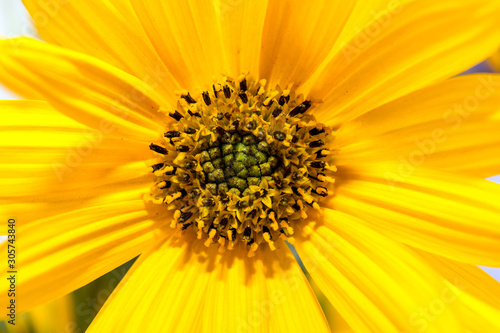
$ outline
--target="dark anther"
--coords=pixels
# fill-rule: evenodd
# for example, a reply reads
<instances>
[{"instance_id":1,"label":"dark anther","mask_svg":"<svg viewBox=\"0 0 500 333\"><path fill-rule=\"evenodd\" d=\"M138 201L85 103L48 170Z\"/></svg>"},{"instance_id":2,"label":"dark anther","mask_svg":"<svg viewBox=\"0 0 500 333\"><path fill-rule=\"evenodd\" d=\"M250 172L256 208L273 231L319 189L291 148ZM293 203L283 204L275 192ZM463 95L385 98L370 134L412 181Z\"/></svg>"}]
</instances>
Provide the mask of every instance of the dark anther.
<instances>
[{"instance_id":1,"label":"dark anther","mask_svg":"<svg viewBox=\"0 0 500 333\"><path fill-rule=\"evenodd\" d=\"M319 129L316 127L312 129L309 132L310 135L312 136L321 134L325 132L325 129L323 128Z\"/></svg>"},{"instance_id":2,"label":"dark anther","mask_svg":"<svg viewBox=\"0 0 500 333\"><path fill-rule=\"evenodd\" d=\"M213 89L214 95L217 99L218 97L218 93L215 87L215 85L213 85Z\"/></svg>"},{"instance_id":3,"label":"dark anther","mask_svg":"<svg viewBox=\"0 0 500 333\"><path fill-rule=\"evenodd\" d=\"M248 97L245 92L243 92L239 94L239 96L241 99L243 103L248 103Z\"/></svg>"},{"instance_id":4,"label":"dark anther","mask_svg":"<svg viewBox=\"0 0 500 333\"><path fill-rule=\"evenodd\" d=\"M315 177L310 174L309 173L307 177L314 180L318 182L323 182L321 181L316 177ZM318 173L318 175L323 175L324 177L324 174L322 173Z\"/></svg>"},{"instance_id":5,"label":"dark anther","mask_svg":"<svg viewBox=\"0 0 500 333\"><path fill-rule=\"evenodd\" d=\"M276 173L272 175L272 178L275 183L276 187L279 189L281 189L283 184L282 183L282 178Z\"/></svg>"},{"instance_id":6,"label":"dark anther","mask_svg":"<svg viewBox=\"0 0 500 333\"><path fill-rule=\"evenodd\" d=\"M246 200L241 200L243 201L239 201L238 204L238 208L243 208L241 209L248 207L249 204L248 203Z\"/></svg>"},{"instance_id":7,"label":"dark anther","mask_svg":"<svg viewBox=\"0 0 500 333\"><path fill-rule=\"evenodd\" d=\"M210 207L215 205L215 203L214 199L210 198L206 198L208 199L203 199L202 201L202 205L205 207Z\"/></svg>"},{"instance_id":8,"label":"dark anther","mask_svg":"<svg viewBox=\"0 0 500 333\"><path fill-rule=\"evenodd\" d=\"M276 140L280 141L284 141L286 138L286 134L282 132L278 131L275 131L273 135Z\"/></svg>"},{"instance_id":9,"label":"dark anther","mask_svg":"<svg viewBox=\"0 0 500 333\"><path fill-rule=\"evenodd\" d=\"M217 191L220 199L221 201L226 202L230 199L225 189L221 187L219 187Z\"/></svg>"},{"instance_id":10,"label":"dark anther","mask_svg":"<svg viewBox=\"0 0 500 333\"><path fill-rule=\"evenodd\" d=\"M165 148L155 144L151 143L149 147L151 150L157 153L161 154L166 155L168 154L168 150Z\"/></svg>"},{"instance_id":11,"label":"dark anther","mask_svg":"<svg viewBox=\"0 0 500 333\"><path fill-rule=\"evenodd\" d=\"M312 105L311 102L307 100L302 103L294 108L289 114L290 117L293 117L299 114L302 114L306 112L311 106Z\"/></svg>"},{"instance_id":12,"label":"dark anther","mask_svg":"<svg viewBox=\"0 0 500 333\"><path fill-rule=\"evenodd\" d=\"M231 231L232 235L231 240L234 241L236 240L236 232L237 232L235 228L230 228L229 231Z\"/></svg>"},{"instance_id":13,"label":"dark anther","mask_svg":"<svg viewBox=\"0 0 500 333\"><path fill-rule=\"evenodd\" d=\"M207 106L211 105L211 98L210 100L209 94L208 92L204 92L202 93L203 99L204 101Z\"/></svg>"},{"instance_id":14,"label":"dark anther","mask_svg":"<svg viewBox=\"0 0 500 333\"><path fill-rule=\"evenodd\" d=\"M300 196L302 195L298 192L298 188L294 186L292 186L292 190L294 193L295 194L299 196Z\"/></svg>"},{"instance_id":15,"label":"dark anther","mask_svg":"<svg viewBox=\"0 0 500 333\"><path fill-rule=\"evenodd\" d=\"M195 104L196 102L190 95L189 91L187 95L181 95L181 99L182 97L187 103L191 104Z\"/></svg>"},{"instance_id":16,"label":"dark anther","mask_svg":"<svg viewBox=\"0 0 500 333\"><path fill-rule=\"evenodd\" d=\"M185 127L184 130L185 133L190 134L194 134L196 133L196 129L188 127Z\"/></svg>"},{"instance_id":17,"label":"dark anther","mask_svg":"<svg viewBox=\"0 0 500 333\"><path fill-rule=\"evenodd\" d=\"M184 152L188 152L190 150L189 146L185 145L179 145L176 147L177 151Z\"/></svg>"},{"instance_id":18,"label":"dark anther","mask_svg":"<svg viewBox=\"0 0 500 333\"><path fill-rule=\"evenodd\" d=\"M189 110L188 109L188 113L192 116L199 117L201 118L201 114L198 112L193 112Z\"/></svg>"},{"instance_id":19,"label":"dark anther","mask_svg":"<svg viewBox=\"0 0 500 333\"><path fill-rule=\"evenodd\" d=\"M178 222L183 223L187 221L193 214L192 212L181 212L181 216L178 218Z\"/></svg>"},{"instance_id":20,"label":"dark anther","mask_svg":"<svg viewBox=\"0 0 500 333\"><path fill-rule=\"evenodd\" d=\"M218 120L222 120L224 118L224 114L221 112L220 111L217 115L217 118Z\"/></svg>"},{"instance_id":21,"label":"dark anther","mask_svg":"<svg viewBox=\"0 0 500 333\"><path fill-rule=\"evenodd\" d=\"M253 238L251 239L249 240L251 241L248 241L247 245L251 246L255 241Z\"/></svg>"},{"instance_id":22,"label":"dark anther","mask_svg":"<svg viewBox=\"0 0 500 333\"><path fill-rule=\"evenodd\" d=\"M284 97L286 96L281 96L279 100L279 105L283 106L284 104L289 102L290 98L289 94L288 96Z\"/></svg>"},{"instance_id":23,"label":"dark anther","mask_svg":"<svg viewBox=\"0 0 500 333\"><path fill-rule=\"evenodd\" d=\"M233 122L230 127L230 130L237 130L239 126L239 120L237 120Z\"/></svg>"},{"instance_id":24,"label":"dark anther","mask_svg":"<svg viewBox=\"0 0 500 333\"><path fill-rule=\"evenodd\" d=\"M197 162L195 161L189 161L185 163L184 167L187 169L192 169L196 167L197 166Z\"/></svg>"},{"instance_id":25,"label":"dark anther","mask_svg":"<svg viewBox=\"0 0 500 333\"><path fill-rule=\"evenodd\" d=\"M323 146L325 144L323 140L316 140L318 141L313 141L309 143L309 147L313 148L317 148Z\"/></svg>"},{"instance_id":26,"label":"dark anther","mask_svg":"<svg viewBox=\"0 0 500 333\"><path fill-rule=\"evenodd\" d=\"M277 106L274 110L272 116L273 114L273 117L277 118L281 113L283 110L284 109L280 106Z\"/></svg>"},{"instance_id":27,"label":"dark anther","mask_svg":"<svg viewBox=\"0 0 500 333\"><path fill-rule=\"evenodd\" d=\"M226 226L228 222L228 219L227 218L223 218L220 222L218 226L217 224L217 228L219 231L223 230Z\"/></svg>"},{"instance_id":28,"label":"dark anther","mask_svg":"<svg viewBox=\"0 0 500 333\"><path fill-rule=\"evenodd\" d=\"M323 155L323 151L329 151L326 149L320 149L322 150L318 150L316 153L316 157L319 158L323 158L327 156L328 155Z\"/></svg>"},{"instance_id":29,"label":"dark anther","mask_svg":"<svg viewBox=\"0 0 500 333\"><path fill-rule=\"evenodd\" d=\"M292 175L292 179L296 181L301 179L303 178L303 174L299 171L297 171Z\"/></svg>"},{"instance_id":30,"label":"dark anther","mask_svg":"<svg viewBox=\"0 0 500 333\"><path fill-rule=\"evenodd\" d=\"M165 175L174 175L176 173L177 167L173 167L173 169L171 171L165 172Z\"/></svg>"},{"instance_id":31,"label":"dark anther","mask_svg":"<svg viewBox=\"0 0 500 333\"><path fill-rule=\"evenodd\" d=\"M180 190L181 194L181 198L183 198L187 195L187 191L185 189L181 189L183 190Z\"/></svg>"},{"instance_id":32,"label":"dark anther","mask_svg":"<svg viewBox=\"0 0 500 333\"><path fill-rule=\"evenodd\" d=\"M166 189L171 187L172 183L169 181L165 181L166 185L160 188L161 189Z\"/></svg>"},{"instance_id":33,"label":"dark anther","mask_svg":"<svg viewBox=\"0 0 500 333\"><path fill-rule=\"evenodd\" d=\"M246 128L249 130L251 130L255 129L255 123L251 122L250 122L246 124Z\"/></svg>"},{"instance_id":34,"label":"dark anther","mask_svg":"<svg viewBox=\"0 0 500 333\"><path fill-rule=\"evenodd\" d=\"M182 174L178 177L184 182L188 182L190 178L189 174L185 173Z\"/></svg>"},{"instance_id":35,"label":"dark anther","mask_svg":"<svg viewBox=\"0 0 500 333\"><path fill-rule=\"evenodd\" d=\"M169 113L169 116L173 118L178 121L183 118L182 114L180 114L176 109L174 113Z\"/></svg>"},{"instance_id":36,"label":"dark anther","mask_svg":"<svg viewBox=\"0 0 500 333\"><path fill-rule=\"evenodd\" d=\"M310 166L314 168L321 168L321 169L325 167L326 164L325 161L314 161L310 163Z\"/></svg>"},{"instance_id":37,"label":"dark anther","mask_svg":"<svg viewBox=\"0 0 500 333\"><path fill-rule=\"evenodd\" d=\"M152 165L153 172L154 172L160 169L164 166L164 163L160 163Z\"/></svg>"},{"instance_id":38,"label":"dark anther","mask_svg":"<svg viewBox=\"0 0 500 333\"><path fill-rule=\"evenodd\" d=\"M270 235L270 231L268 227L264 226L263 227L263 233L269 233Z\"/></svg>"},{"instance_id":39,"label":"dark anther","mask_svg":"<svg viewBox=\"0 0 500 333\"><path fill-rule=\"evenodd\" d=\"M194 189L193 189L189 195L189 197L193 199L200 195L201 193L202 192L198 189L196 188Z\"/></svg>"},{"instance_id":40,"label":"dark anther","mask_svg":"<svg viewBox=\"0 0 500 333\"><path fill-rule=\"evenodd\" d=\"M242 240L243 241L247 243L250 241L251 234L251 230L252 231L250 227L248 227L244 230Z\"/></svg>"},{"instance_id":41,"label":"dark anther","mask_svg":"<svg viewBox=\"0 0 500 333\"><path fill-rule=\"evenodd\" d=\"M219 126L215 129L217 133L218 134L220 139L224 142L228 142L231 138L231 134L223 128Z\"/></svg>"},{"instance_id":42,"label":"dark anther","mask_svg":"<svg viewBox=\"0 0 500 333\"><path fill-rule=\"evenodd\" d=\"M328 192L327 188L319 186L315 189L312 189L312 193L314 193L320 196L324 197L328 196Z\"/></svg>"},{"instance_id":43,"label":"dark anther","mask_svg":"<svg viewBox=\"0 0 500 333\"><path fill-rule=\"evenodd\" d=\"M215 130L219 136L223 136L225 132L226 132L224 128L220 126L219 126L215 128Z\"/></svg>"},{"instance_id":44,"label":"dark anther","mask_svg":"<svg viewBox=\"0 0 500 333\"><path fill-rule=\"evenodd\" d=\"M288 206L288 199L286 197L282 197L280 200L279 206L280 205L281 207L285 207Z\"/></svg>"},{"instance_id":45,"label":"dark anther","mask_svg":"<svg viewBox=\"0 0 500 333\"><path fill-rule=\"evenodd\" d=\"M183 224L183 227L182 225L181 230L186 230L190 225L191 227L192 223L186 223L188 224Z\"/></svg>"},{"instance_id":46,"label":"dark anther","mask_svg":"<svg viewBox=\"0 0 500 333\"><path fill-rule=\"evenodd\" d=\"M293 135L291 142L293 143L297 143L299 139L300 138L296 135Z\"/></svg>"},{"instance_id":47,"label":"dark anther","mask_svg":"<svg viewBox=\"0 0 500 333\"><path fill-rule=\"evenodd\" d=\"M299 205L296 203L293 205L292 204L292 208L296 211L300 211L301 210Z\"/></svg>"},{"instance_id":48,"label":"dark anther","mask_svg":"<svg viewBox=\"0 0 500 333\"><path fill-rule=\"evenodd\" d=\"M244 92L247 90L247 82L245 77L240 83L239 86L240 86L240 90Z\"/></svg>"},{"instance_id":49,"label":"dark anther","mask_svg":"<svg viewBox=\"0 0 500 333\"><path fill-rule=\"evenodd\" d=\"M231 96L231 91L229 87L230 86L225 85L223 88L223 91L226 98L230 98Z\"/></svg>"},{"instance_id":50,"label":"dark anther","mask_svg":"<svg viewBox=\"0 0 500 333\"><path fill-rule=\"evenodd\" d=\"M168 138L172 138L181 136L179 131L169 131L165 133L164 132L164 136Z\"/></svg>"},{"instance_id":51,"label":"dark anther","mask_svg":"<svg viewBox=\"0 0 500 333\"><path fill-rule=\"evenodd\" d=\"M247 217L252 219L256 217L258 212L257 209L253 209L250 213L247 214Z\"/></svg>"}]
</instances>

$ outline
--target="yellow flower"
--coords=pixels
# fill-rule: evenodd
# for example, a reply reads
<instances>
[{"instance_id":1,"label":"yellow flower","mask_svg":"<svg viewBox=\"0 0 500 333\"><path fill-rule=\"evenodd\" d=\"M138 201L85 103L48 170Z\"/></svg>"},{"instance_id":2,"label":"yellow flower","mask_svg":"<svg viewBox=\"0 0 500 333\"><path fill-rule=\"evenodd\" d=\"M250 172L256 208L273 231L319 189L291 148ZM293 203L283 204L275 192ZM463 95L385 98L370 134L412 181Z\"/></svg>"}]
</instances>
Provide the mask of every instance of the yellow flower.
<instances>
[{"instance_id":1,"label":"yellow flower","mask_svg":"<svg viewBox=\"0 0 500 333\"><path fill-rule=\"evenodd\" d=\"M482 179L499 173L500 76L476 75L448 79L491 55L498 45L499 1L285 1L136 0L24 1L46 43L22 38L0 42L0 76L3 83L29 100L1 102L2 213L17 220L19 313L72 291L132 258L142 254L91 325L89 332L329 332L340 328L360 332L498 332L500 285L474 265L500 266L499 186ZM283 240L293 240L309 274L346 323L339 326L334 318L329 325L308 282ZM6 292L1 292L1 305L8 301Z\"/></svg>"}]
</instances>

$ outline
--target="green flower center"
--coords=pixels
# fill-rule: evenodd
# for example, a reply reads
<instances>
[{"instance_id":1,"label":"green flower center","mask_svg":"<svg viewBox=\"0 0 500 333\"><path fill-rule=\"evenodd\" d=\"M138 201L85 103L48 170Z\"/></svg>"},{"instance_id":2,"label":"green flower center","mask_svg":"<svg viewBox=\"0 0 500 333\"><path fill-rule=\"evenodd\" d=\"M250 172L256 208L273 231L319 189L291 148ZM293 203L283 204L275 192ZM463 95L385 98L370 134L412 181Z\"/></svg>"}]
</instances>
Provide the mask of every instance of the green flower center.
<instances>
[{"instance_id":1,"label":"green flower center","mask_svg":"<svg viewBox=\"0 0 500 333\"><path fill-rule=\"evenodd\" d=\"M333 137L331 131L322 124L317 124L313 116L309 113L312 103L278 87L274 90L266 91L265 80L253 83L242 76L237 80L224 79L223 83L213 85L213 93L203 92L197 102L188 92L183 93L176 109L166 113L176 121L170 125L161 142L151 144L150 149L158 153L160 162L152 166L157 181L145 199L175 211L171 227L183 230L192 229L207 246L218 243L220 251L233 248L236 243L243 242L247 244L250 256L256 251L260 244L267 243L273 251L275 240L287 240L293 242L294 226L307 217L307 210L311 207L319 209L318 200L328 195L328 184L334 181L332 173L336 170L328 148Z\"/></svg>"},{"instance_id":2,"label":"green flower center","mask_svg":"<svg viewBox=\"0 0 500 333\"><path fill-rule=\"evenodd\" d=\"M200 156L200 161L203 171L199 175L200 182L214 195L221 193L230 192L240 196L246 196L251 195L250 185L260 185L262 178L265 177L270 181L271 175L275 173L280 162L278 153L267 142L263 133L260 139L252 133L244 131L221 131L218 142L206 142L211 148L201 151Z\"/></svg>"}]
</instances>

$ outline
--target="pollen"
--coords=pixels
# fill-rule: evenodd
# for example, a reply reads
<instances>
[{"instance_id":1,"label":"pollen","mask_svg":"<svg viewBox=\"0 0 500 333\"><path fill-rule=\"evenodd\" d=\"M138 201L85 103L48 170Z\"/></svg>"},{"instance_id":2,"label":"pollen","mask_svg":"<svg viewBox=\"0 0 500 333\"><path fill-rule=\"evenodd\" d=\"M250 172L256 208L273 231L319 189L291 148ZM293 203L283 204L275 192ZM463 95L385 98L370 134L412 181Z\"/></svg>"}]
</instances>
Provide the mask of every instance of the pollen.
<instances>
[{"instance_id":1,"label":"pollen","mask_svg":"<svg viewBox=\"0 0 500 333\"><path fill-rule=\"evenodd\" d=\"M311 208L318 209L320 200L329 195L330 186L335 180L334 154L328 149L334 137L332 132L327 126L317 123L310 111L314 104L288 89L283 91L278 85L275 89L266 90L266 80L254 82L243 75L236 79L224 77L219 83L214 83L210 89L197 95L182 91L175 110L162 110L172 119L161 140L150 144L150 148L158 157L158 162L151 167L156 179L150 193L145 196L146 200L174 211L170 226L185 232L192 232L208 246L218 246L220 252L233 249L236 244L245 242L249 256L253 256L260 246L266 246L275 251L278 242L285 240L293 243L294 228L306 219Z\"/></svg>"}]
</instances>

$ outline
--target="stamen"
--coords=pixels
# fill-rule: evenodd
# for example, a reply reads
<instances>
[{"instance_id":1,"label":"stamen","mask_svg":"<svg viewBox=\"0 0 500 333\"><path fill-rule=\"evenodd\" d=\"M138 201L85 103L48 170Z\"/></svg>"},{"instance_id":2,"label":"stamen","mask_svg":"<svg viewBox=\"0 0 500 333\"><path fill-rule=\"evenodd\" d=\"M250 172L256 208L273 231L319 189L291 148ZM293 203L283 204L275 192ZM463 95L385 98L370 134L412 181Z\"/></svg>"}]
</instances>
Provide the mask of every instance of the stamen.
<instances>
[{"instance_id":1,"label":"stamen","mask_svg":"<svg viewBox=\"0 0 500 333\"><path fill-rule=\"evenodd\" d=\"M312 105L310 101L304 101L304 102L297 106L291 111L289 115L290 117L294 117L300 114L304 114Z\"/></svg>"},{"instance_id":2,"label":"stamen","mask_svg":"<svg viewBox=\"0 0 500 333\"><path fill-rule=\"evenodd\" d=\"M174 113L169 113L169 116L173 118L178 121L179 121L183 118L185 118L176 110L175 109Z\"/></svg>"},{"instance_id":3,"label":"stamen","mask_svg":"<svg viewBox=\"0 0 500 333\"><path fill-rule=\"evenodd\" d=\"M180 132L178 131L169 131L164 134L164 135L167 139L168 138L180 137Z\"/></svg>"},{"instance_id":4,"label":"stamen","mask_svg":"<svg viewBox=\"0 0 500 333\"><path fill-rule=\"evenodd\" d=\"M211 105L211 100L209 96L209 93L207 92L203 92L202 97L203 95L203 99L206 105L209 106Z\"/></svg>"},{"instance_id":5,"label":"stamen","mask_svg":"<svg viewBox=\"0 0 500 333\"><path fill-rule=\"evenodd\" d=\"M182 97L187 103L191 104L195 104L196 103L196 99L195 101L191 96L190 93L185 94L187 95L181 95L181 99Z\"/></svg>"},{"instance_id":6,"label":"stamen","mask_svg":"<svg viewBox=\"0 0 500 333\"><path fill-rule=\"evenodd\" d=\"M202 92L194 98L186 90L180 94L182 101L168 115L177 121L169 124L161 142L151 144L149 148L159 154L159 162L151 166L156 180L145 200L175 211L170 226L184 232L193 232L207 246L217 245L220 253L231 250L239 243L245 244L249 256L253 256L264 244L274 251L283 239L293 243L294 224L308 218L307 209L319 209L319 201L329 193L327 185L336 181L331 173L336 169L328 147L333 137L330 129L321 124L317 124L313 116L307 112L312 106L311 101L305 100L289 90L266 89L266 79L255 82L243 75L236 79L224 78L222 82L213 84L211 90Z\"/></svg>"},{"instance_id":7,"label":"stamen","mask_svg":"<svg viewBox=\"0 0 500 333\"><path fill-rule=\"evenodd\" d=\"M149 147L150 147L151 150L159 154L166 155L168 154L168 150L165 148L158 145L152 143Z\"/></svg>"}]
</instances>

